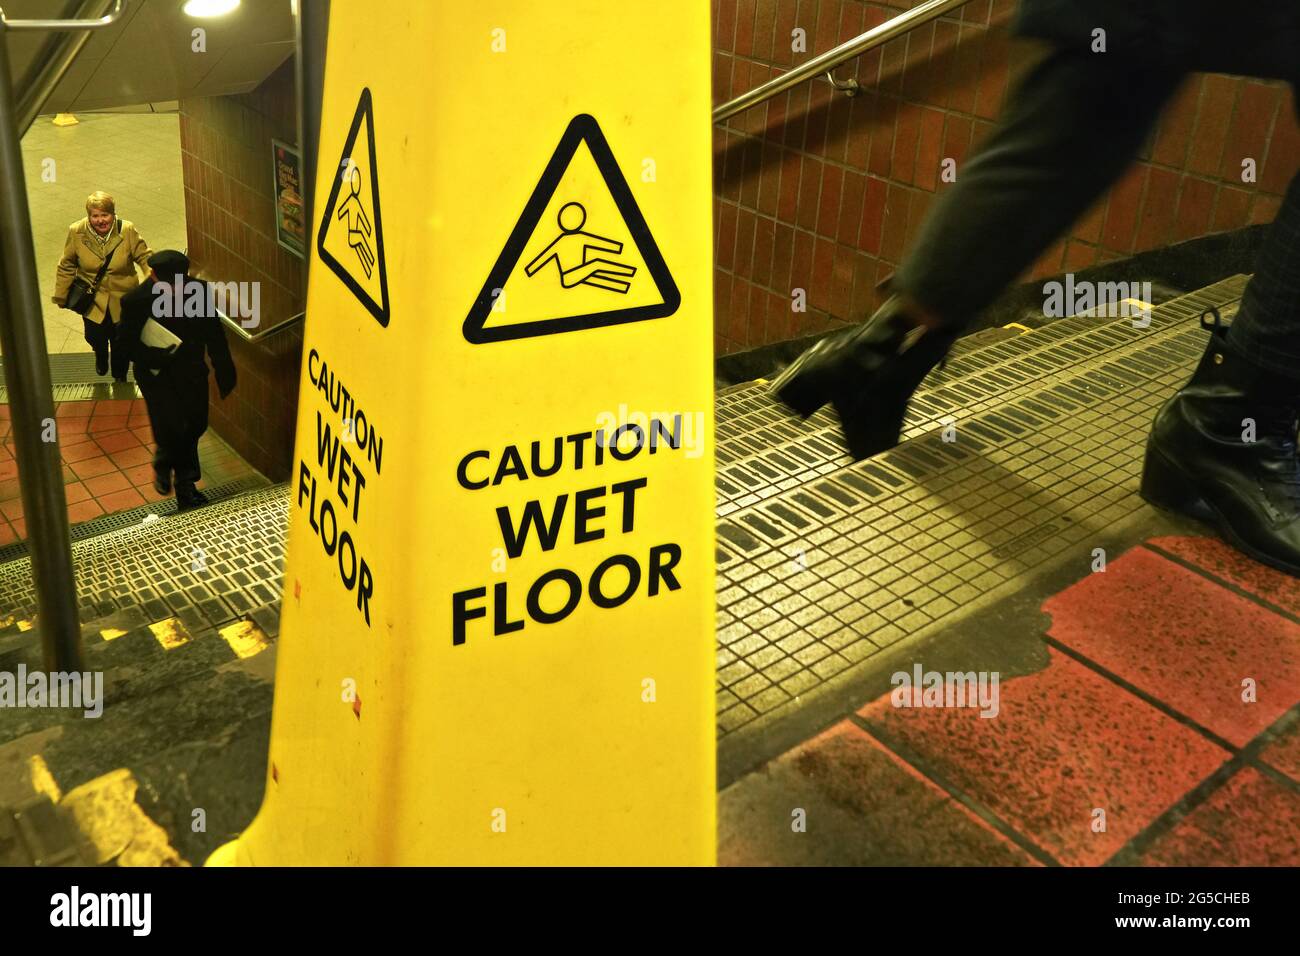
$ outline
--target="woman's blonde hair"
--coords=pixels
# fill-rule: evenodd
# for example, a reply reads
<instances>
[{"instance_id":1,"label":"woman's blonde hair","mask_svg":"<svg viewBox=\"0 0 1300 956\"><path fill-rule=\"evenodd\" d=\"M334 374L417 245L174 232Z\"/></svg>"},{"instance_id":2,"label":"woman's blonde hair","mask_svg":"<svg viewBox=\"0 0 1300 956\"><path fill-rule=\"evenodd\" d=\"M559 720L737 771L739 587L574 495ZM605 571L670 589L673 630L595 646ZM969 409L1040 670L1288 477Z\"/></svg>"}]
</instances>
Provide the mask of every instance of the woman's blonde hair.
<instances>
[{"instance_id":1,"label":"woman's blonde hair","mask_svg":"<svg viewBox=\"0 0 1300 956\"><path fill-rule=\"evenodd\" d=\"M95 191L87 198L86 205L87 214L89 215L92 209L103 211L115 215L115 203L113 197L109 194L103 191Z\"/></svg>"}]
</instances>

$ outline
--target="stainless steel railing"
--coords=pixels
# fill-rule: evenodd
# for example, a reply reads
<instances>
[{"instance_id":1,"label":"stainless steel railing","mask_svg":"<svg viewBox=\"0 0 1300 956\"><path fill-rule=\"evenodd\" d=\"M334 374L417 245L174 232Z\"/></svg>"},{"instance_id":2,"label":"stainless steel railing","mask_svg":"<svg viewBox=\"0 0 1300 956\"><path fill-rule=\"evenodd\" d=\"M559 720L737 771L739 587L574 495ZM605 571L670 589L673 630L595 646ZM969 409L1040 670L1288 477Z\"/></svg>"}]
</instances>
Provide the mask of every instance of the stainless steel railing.
<instances>
[{"instance_id":1,"label":"stainless steel railing","mask_svg":"<svg viewBox=\"0 0 1300 956\"><path fill-rule=\"evenodd\" d=\"M115 0L114 8L99 18L87 20L83 19L7 19L0 8L0 29L7 30L59 31L72 30L96 30L111 25L119 19L126 7L126 0Z\"/></svg>"},{"instance_id":2,"label":"stainless steel railing","mask_svg":"<svg viewBox=\"0 0 1300 956\"><path fill-rule=\"evenodd\" d=\"M305 319L305 311L296 314L264 329L260 329L254 332L245 327L238 321L218 311L219 316L228 327L246 341L253 342L259 341L284 330L289 327Z\"/></svg>"},{"instance_id":3,"label":"stainless steel railing","mask_svg":"<svg viewBox=\"0 0 1300 956\"><path fill-rule=\"evenodd\" d=\"M715 108L712 115L713 122L718 123L755 106L805 81L824 73L828 74L838 66L913 29L969 2L969 0L927 0L927 1L860 35ZM851 83L848 88L857 89Z\"/></svg>"}]
</instances>

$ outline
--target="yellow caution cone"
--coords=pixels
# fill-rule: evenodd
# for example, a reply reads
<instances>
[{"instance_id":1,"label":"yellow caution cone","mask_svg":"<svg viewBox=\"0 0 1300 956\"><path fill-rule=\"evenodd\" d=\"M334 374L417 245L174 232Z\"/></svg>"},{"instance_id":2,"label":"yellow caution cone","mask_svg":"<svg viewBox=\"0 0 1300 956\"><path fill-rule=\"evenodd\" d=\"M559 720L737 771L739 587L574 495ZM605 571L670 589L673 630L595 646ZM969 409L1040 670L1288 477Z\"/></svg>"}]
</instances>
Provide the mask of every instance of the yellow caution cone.
<instances>
[{"instance_id":1,"label":"yellow caution cone","mask_svg":"<svg viewBox=\"0 0 1300 956\"><path fill-rule=\"evenodd\" d=\"M65 126L77 125L79 121L74 114L66 113L57 113L53 120L53 125L62 127Z\"/></svg>"},{"instance_id":2,"label":"yellow caution cone","mask_svg":"<svg viewBox=\"0 0 1300 956\"><path fill-rule=\"evenodd\" d=\"M715 860L714 494L713 490L710 13L698 0L573 0L559 19L548 5L409 4L398 32L361 4L332 5L308 302L270 748L263 807L240 838L215 852L209 864L711 865ZM412 63L428 75L412 84Z\"/></svg>"}]
</instances>

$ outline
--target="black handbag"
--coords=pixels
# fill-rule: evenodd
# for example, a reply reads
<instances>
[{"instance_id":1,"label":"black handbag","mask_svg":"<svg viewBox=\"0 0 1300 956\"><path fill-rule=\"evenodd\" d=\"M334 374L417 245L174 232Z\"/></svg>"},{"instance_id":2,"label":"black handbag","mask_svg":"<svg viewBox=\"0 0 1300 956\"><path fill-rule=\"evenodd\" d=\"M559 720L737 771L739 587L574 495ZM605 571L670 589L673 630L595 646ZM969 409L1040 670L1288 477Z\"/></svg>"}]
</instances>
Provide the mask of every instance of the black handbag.
<instances>
[{"instance_id":1,"label":"black handbag","mask_svg":"<svg viewBox=\"0 0 1300 956\"><path fill-rule=\"evenodd\" d=\"M104 260L96 275L93 283L89 283L79 275L72 280L65 301L64 308L79 314L84 317L91 311L100 285L107 271L110 261L118 246L114 246L105 256Z\"/></svg>"}]
</instances>

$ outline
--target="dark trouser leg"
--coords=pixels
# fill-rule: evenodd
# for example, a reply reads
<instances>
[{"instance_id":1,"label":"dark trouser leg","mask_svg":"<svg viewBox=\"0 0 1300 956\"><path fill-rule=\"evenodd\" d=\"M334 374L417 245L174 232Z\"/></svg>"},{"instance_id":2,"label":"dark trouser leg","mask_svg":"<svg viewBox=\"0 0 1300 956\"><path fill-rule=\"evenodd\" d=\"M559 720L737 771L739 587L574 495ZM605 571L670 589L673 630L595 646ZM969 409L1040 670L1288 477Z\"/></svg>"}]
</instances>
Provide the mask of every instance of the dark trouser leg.
<instances>
[{"instance_id":1,"label":"dark trouser leg","mask_svg":"<svg viewBox=\"0 0 1300 956\"><path fill-rule=\"evenodd\" d=\"M178 488L182 485L193 486L201 477L198 449L198 444L208 425L208 385L206 376L178 383L176 399L183 417L183 422L177 433L174 463Z\"/></svg>"},{"instance_id":2,"label":"dark trouser leg","mask_svg":"<svg viewBox=\"0 0 1300 956\"><path fill-rule=\"evenodd\" d=\"M105 320L103 324L106 333L105 354L108 358L110 370L112 369L112 353L117 347L117 336L119 329L119 325L115 320L110 308L106 308L105 313Z\"/></svg>"},{"instance_id":3,"label":"dark trouser leg","mask_svg":"<svg viewBox=\"0 0 1300 956\"><path fill-rule=\"evenodd\" d=\"M96 357L98 374L107 374L110 362L109 347L109 342L114 327L106 320L100 323L93 322L88 318L83 317L83 332L85 340L91 347Z\"/></svg>"},{"instance_id":4,"label":"dark trouser leg","mask_svg":"<svg viewBox=\"0 0 1300 956\"><path fill-rule=\"evenodd\" d=\"M1300 377L1300 174L1291 181L1284 202L1266 236L1256 263L1256 270L1245 291L1241 305L1227 336L1227 346L1253 364L1281 375Z\"/></svg>"},{"instance_id":5,"label":"dark trouser leg","mask_svg":"<svg viewBox=\"0 0 1300 956\"><path fill-rule=\"evenodd\" d=\"M172 454L174 425L172 420L175 416L174 405L170 392L163 384L155 380L142 379L138 384L142 395L145 400L155 444L153 463L154 470L160 476L170 482L170 473L175 464Z\"/></svg>"},{"instance_id":6,"label":"dark trouser leg","mask_svg":"<svg viewBox=\"0 0 1300 956\"><path fill-rule=\"evenodd\" d=\"M1184 74L1178 67L1127 62L1106 54L1056 50L1030 72L1009 99L1001 124L976 157L957 171L957 181L941 196L892 282L893 290L905 293L957 331L990 303L1058 237L1068 229L1127 168Z\"/></svg>"}]
</instances>

